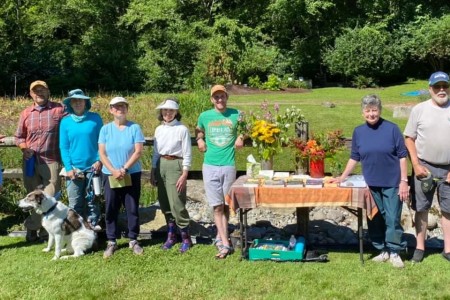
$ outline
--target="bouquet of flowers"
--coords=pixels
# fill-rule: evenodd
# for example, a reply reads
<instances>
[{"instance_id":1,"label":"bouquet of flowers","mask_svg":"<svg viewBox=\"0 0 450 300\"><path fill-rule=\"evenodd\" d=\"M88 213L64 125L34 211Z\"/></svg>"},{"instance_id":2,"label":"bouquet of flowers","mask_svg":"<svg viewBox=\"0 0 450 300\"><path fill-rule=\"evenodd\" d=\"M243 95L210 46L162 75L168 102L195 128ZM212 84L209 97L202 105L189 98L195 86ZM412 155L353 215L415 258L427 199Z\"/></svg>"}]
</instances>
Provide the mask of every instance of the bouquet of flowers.
<instances>
[{"instance_id":1,"label":"bouquet of flowers","mask_svg":"<svg viewBox=\"0 0 450 300\"><path fill-rule=\"evenodd\" d=\"M291 146L298 151L296 151L296 160L303 160L308 159L311 161L323 160L327 157L332 157L338 152L344 149L345 145L345 139L341 129L325 133L313 134L311 139L307 141L302 140L298 138L291 139Z\"/></svg>"},{"instance_id":2,"label":"bouquet of flowers","mask_svg":"<svg viewBox=\"0 0 450 300\"><path fill-rule=\"evenodd\" d=\"M249 115L244 114L246 113L241 111L238 122L238 133L243 135L252 139L252 143L253 147L257 148L259 158L263 160L268 160L276 154L282 152L282 145L289 142L288 132L291 125L304 120L304 117L300 109L294 107L288 108L281 114L279 104L274 105L273 111L270 110L268 102L264 101L261 105L261 109L260 114L251 111Z\"/></svg>"}]
</instances>

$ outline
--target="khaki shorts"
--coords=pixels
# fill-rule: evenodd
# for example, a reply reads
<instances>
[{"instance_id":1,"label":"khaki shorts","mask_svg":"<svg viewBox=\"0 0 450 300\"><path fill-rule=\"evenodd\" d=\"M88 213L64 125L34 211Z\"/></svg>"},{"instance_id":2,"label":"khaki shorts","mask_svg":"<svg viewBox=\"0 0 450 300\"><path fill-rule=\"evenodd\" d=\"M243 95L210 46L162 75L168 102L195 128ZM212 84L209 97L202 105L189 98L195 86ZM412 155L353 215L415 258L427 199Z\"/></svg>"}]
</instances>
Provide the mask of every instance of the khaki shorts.
<instances>
[{"instance_id":1,"label":"khaki shorts","mask_svg":"<svg viewBox=\"0 0 450 300\"><path fill-rule=\"evenodd\" d=\"M213 207L221 205L226 204L225 199L225 195L227 195L232 185L236 179L236 168L233 166L215 166L203 164L202 171L205 190L206 195L208 203L211 207Z\"/></svg>"}]
</instances>

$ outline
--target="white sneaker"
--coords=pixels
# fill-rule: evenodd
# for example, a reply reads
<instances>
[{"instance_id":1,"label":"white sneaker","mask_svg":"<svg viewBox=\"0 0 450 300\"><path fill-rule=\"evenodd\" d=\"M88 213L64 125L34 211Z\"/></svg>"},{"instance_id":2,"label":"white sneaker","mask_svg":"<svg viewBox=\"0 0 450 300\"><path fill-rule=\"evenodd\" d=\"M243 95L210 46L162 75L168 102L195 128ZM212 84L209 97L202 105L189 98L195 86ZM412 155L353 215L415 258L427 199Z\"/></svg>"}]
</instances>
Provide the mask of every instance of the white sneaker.
<instances>
[{"instance_id":1,"label":"white sneaker","mask_svg":"<svg viewBox=\"0 0 450 300\"><path fill-rule=\"evenodd\" d=\"M390 255L389 252L385 251L382 251L379 255L374 257L373 259L372 257L372 261L377 262L385 262L389 260L390 259Z\"/></svg>"},{"instance_id":2,"label":"white sneaker","mask_svg":"<svg viewBox=\"0 0 450 300\"><path fill-rule=\"evenodd\" d=\"M389 259L392 265L397 268L404 268L404 264L400 256L396 253L392 253Z\"/></svg>"}]
</instances>

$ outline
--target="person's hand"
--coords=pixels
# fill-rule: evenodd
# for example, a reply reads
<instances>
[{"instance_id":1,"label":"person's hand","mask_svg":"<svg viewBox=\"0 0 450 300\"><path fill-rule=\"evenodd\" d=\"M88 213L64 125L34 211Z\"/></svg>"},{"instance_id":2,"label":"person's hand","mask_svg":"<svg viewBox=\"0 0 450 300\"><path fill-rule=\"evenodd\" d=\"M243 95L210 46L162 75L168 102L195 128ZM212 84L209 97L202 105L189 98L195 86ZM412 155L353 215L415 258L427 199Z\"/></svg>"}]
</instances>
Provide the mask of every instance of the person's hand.
<instances>
[{"instance_id":1,"label":"person's hand","mask_svg":"<svg viewBox=\"0 0 450 300\"><path fill-rule=\"evenodd\" d=\"M236 149L240 149L243 148L244 144L244 138L242 136L238 136L235 142L235 147Z\"/></svg>"},{"instance_id":2,"label":"person's hand","mask_svg":"<svg viewBox=\"0 0 450 300\"><path fill-rule=\"evenodd\" d=\"M450 171L447 175L446 180L444 180L448 183L450 183Z\"/></svg>"},{"instance_id":3,"label":"person's hand","mask_svg":"<svg viewBox=\"0 0 450 300\"><path fill-rule=\"evenodd\" d=\"M0 134L0 135L0 143L4 143L4 138L7 136Z\"/></svg>"},{"instance_id":4,"label":"person's hand","mask_svg":"<svg viewBox=\"0 0 450 300\"><path fill-rule=\"evenodd\" d=\"M176 186L177 190L179 193L183 191L186 187L187 181L187 173L183 173L179 178L177 181Z\"/></svg>"},{"instance_id":5,"label":"person's hand","mask_svg":"<svg viewBox=\"0 0 450 300\"><path fill-rule=\"evenodd\" d=\"M23 157L24 159L28 159L34 155L34 151L32 149L28 148L24 148L23 150L22 148Z\"/></svg>"},{"instance_id":6,"label":"person's hand","mask_svg":"<svg viewBox=\"0 0 450 300\"><path fill-rule=\"evenodd\" d=\"M75 180L77 178L76 174L74 170L71 170L66 172L66 177L70 178L71 180Z\"/></svg>"},{"instance_id":7,"label":"person's hand","mask_svg":"<svg viewBox=\"0 0 450 300\"><path fill-rule=\"evenodd\" d=\"M409 187L408 182L404 181L400 181L399 187L399 191L398 194L401 201L405 201L409 200Z\"/></svg>"},{"instance_id":8,"label":"person's hand","mask_svg":"<svg viewBox=\"0 0 450 300\"><path fill-rule=\"evenodd\" d=\"M112 175L115 179L119 180L123 179L126 173L125 170L121 169L115 169L112 171Z\"/></svg>"},{"instance_id":9,"label":"person's hand","mask_svg":"<svg viewBox=\"0 0 450 300\"><path fill-rule=\"evenodd\" d=\"M101 161L96 161L92 166L92 171L97 174L98 173L101 171L102 165Z\"/></svg>"},{"instance_id":10,"label":"person's hand","mask_svg":"<svg viewBox=\"0 0 450 300\"><path fill-rule=\"evenodd\" d=\"M430 173L430 171L424 166L420 164L415 164L417 165L413 165L414 172L415 176L419 179L427 177Z\"/></svg>"},{"instance_id":11,"label":"person's hand","mask_svg":"<svg viewBox=\"0 0 450 300\"><path fill-rule=\"evenodd\" d=\"M206 152L206 144L204 140L203 139L199 139L197 142L198 148L200 152Z\"/></svg>"}]
</instances>

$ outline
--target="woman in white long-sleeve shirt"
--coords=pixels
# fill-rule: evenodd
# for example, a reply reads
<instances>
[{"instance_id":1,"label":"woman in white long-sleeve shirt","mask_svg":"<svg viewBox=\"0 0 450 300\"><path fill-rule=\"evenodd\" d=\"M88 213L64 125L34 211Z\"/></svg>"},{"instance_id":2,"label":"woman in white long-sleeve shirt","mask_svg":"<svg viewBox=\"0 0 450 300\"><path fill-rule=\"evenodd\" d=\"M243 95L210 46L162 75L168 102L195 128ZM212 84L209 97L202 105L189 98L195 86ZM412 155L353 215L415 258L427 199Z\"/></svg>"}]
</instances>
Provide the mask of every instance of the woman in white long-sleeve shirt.
<instances>
[{"instance_id":1,"label":"woman in white long-sleeve shirt","mask_svg":"<svg viewBox=\"0 0 450 300\"><path fill-rule=\"evenodd\" d=\"M189 232L189 223L190 219L189 214L186 208L186 186L188 174L191 164L192 157L191 148L191 140L188 128L180 122L181 116L179 112L179 106L176 100L168 99L156 108L159 112L158 119L163 122L155 129L152 164L151 183L158 186L158 197L161 209L165 216L168 230L167 241L163 244L162 249L166 250L171 249L177 241L177 226L181 233L181 241L180 252L183 253L190 249L192 244Z\"/></svg>"}]
</instances>

